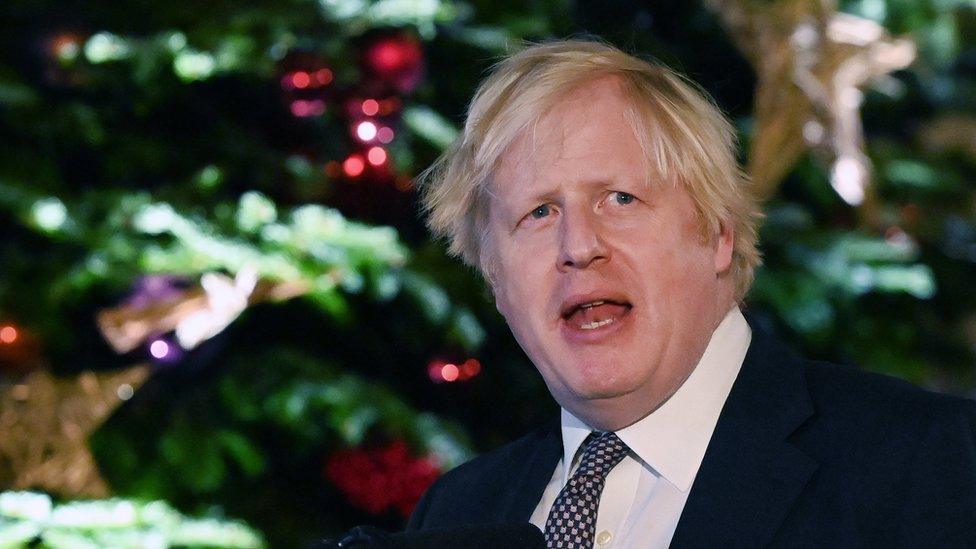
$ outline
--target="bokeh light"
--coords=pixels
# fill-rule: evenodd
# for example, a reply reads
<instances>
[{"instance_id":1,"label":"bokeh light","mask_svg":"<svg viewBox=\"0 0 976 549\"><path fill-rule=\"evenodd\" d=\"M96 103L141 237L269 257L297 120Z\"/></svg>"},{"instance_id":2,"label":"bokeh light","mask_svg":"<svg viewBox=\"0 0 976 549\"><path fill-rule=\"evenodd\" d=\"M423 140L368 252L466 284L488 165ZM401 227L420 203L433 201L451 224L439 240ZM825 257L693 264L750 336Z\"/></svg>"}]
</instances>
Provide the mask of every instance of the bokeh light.
<instances>
[{"instance_id":1,"label":"bokeh light","mask_svg":"<svg viewBox=\"0 0 976 549\"><path fill-rule=\"evenodd\" d=\"M356 127L356 136L364 142L373 140L377 135L377 127L373 122L367 121L362 121Z\"/></svg>"},{"instance_id":2,"label":"bokeh light","mask_svg":"<svg viewBox=\"0 0 976 549\"><path fill-rule=\"evenodd\" d=\"M479 361L475 359L469 359L462 364L460 368L460 374L461 379L469 379L478 375L481 370L481 365Z\"/></svg>"},{"instance_id":3,"label":"bokeh light","mask_svg":"<svg viewBox=\"0 0 976 549\"><path fill-rule=\"evenodd\" d=\"M116 393L120 400L126 401L132 398L134 394L134 388L129 384L125 383L120 385L117 389Z\"/></svg>"},{"instance_id":4,"label":"bokeh light","mask_svg":"<svg viewBox=\"0 0 976 549\"><path fill-rule=\"evenodd\" d=\"M458 364L441 360L434 360L428 366L428 376L433 382L438 383L462 381L466 381L480 374L482 367L478 360L472 358Z\"/></svg>"},{"instance_id":5,"label":"bokeh light","mask_svg":"<svg viewBox=\"0 0 976 549\"><path fill-rule=\"evenodd\" d=\"M379 111L379 102L374 99L368 99L363 102L361 107L362 113L368 116L372 116L376 115Z\"/></svg>"},{"instance_id":6,"label":"bokeh light","mask_svg":"<svg viewBox=\"0 0 976 549\"><path fill-rule=\"evenodd\" d=\"M327 86L332 82L334 77L332 71L326 67L313 72L301 71L297 71L286 73L281 79L281 88L288 90L299 90L312 89Z\"/></svg>"},{"instance_id":7,"label":"bokeh light","mask_svg":"<svg viewBox=\"0 0 976 549\"><path fill-rule=\"evenodd\" d=\"M331 83L334 77L332 72L329 68L318 69L315 73L315 82L317 82L319 86L325 86Z\"/></svg>"},{"instance_id":8,"label":"bokeh light","mask_svg":"<svg viewBox=\"0 0 976 549\"><path fill-rule=\"evenodd\" d=\"M457 366L453 364L445 364L441 370L441 376L443 380L448 382L452 382L457 380L459 375L459 370Z\"/></svg>"},{"instance_id":9,"label":"bokeh light","mask_svg":"<svg viewBox=\"0 0 976 549\"><path fill-rule=\"evenodd\" d=\"M13 344L17 339L19 334L17 330L12 326L7 325L0 328L0 342L7 344Z\"/></svg>"},{"instance_id":10,"label":"bokeh light","mask_svg":"<svg viewBox=\"0 0 976 549\"><path fill-rule=\"evenodd\" d=\"M170 351L170 344L165 341L161 340L154 340L150 345L150 353L154 358L159 359L165 359L169 355Z\"/></svg>"},{"instance_id":11,"label":"bokeh light","mask_svg":"<svg viewBox=\"0 0 976 549\"><path fill-rule=\"evenodd\" d=\"M376 146L369 149L367 153L367 158L370 164L374 166L380 166L384 164L387 160L387 153L385 149L378 146Z\"/></svg>"},{"instance_id":12,"label":"bokeh light","mask_svg":"<svg viewBox=\"0 0 976 549\"><path fill-rule=\"evenodd\" d=\"M343 163L343 170L346 175L350 177L357 177L362 174L365 168L365 163L361 155L355 154L349 156Z\"/></svg>"},{"instance_id":13,"label":"bokeh light","mask_svg":"<svg viewBox=\"0 0 976 549\"><path fill-rule=\"evenodd\" d=\"M292 101L290 106L292 114L297 117L306 117L317 116L323 114L326 106L324 101L319 99L306 100L298 99L299 100Z\"/></svg>"},{"instance_id":14,"label":"bokeh light","mask_svg":"<svg viewBox=\"0 0 976 549\"><path fill-rule=\"evenodd\" d=\"M307 88L311 82L311 78L308 73L302 71L298 71L292 74L292 85L294 88L301 89Z\"/></svg>"},{"instance_id":15,"label":"bokeh light","mask_svg":"<svg viewBox=\"0 0 976 549\"><path fill-rule=\"evenodd\" d=\"M378 129L376 135L378 141L384 144L387 144L393 141L394 137L394 131L390 128L385 126Z\"/></svg>"}]
</instances>

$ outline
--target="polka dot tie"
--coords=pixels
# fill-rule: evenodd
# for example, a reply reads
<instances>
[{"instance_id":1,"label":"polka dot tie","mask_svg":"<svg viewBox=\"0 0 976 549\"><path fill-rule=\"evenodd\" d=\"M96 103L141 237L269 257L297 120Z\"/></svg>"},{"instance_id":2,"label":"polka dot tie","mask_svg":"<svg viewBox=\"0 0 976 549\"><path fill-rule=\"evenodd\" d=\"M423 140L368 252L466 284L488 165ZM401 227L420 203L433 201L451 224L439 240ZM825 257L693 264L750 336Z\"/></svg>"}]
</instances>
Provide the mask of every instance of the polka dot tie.
<instances>
[{"instance_id":1,"label":"polka dot tie","mask_svg":"<svg viewBox=\"0 0 976 549\"><path fill-rule=\"evenodd\" d=\"M545 536L548 549L589 549L593 547L595 535L597 513L601 494L604 487L607 474L627 455L628 447L612 432L594 432L589 435L579 466L557 497L548 516L545 529Z\"/></svg>"}]
</instances>

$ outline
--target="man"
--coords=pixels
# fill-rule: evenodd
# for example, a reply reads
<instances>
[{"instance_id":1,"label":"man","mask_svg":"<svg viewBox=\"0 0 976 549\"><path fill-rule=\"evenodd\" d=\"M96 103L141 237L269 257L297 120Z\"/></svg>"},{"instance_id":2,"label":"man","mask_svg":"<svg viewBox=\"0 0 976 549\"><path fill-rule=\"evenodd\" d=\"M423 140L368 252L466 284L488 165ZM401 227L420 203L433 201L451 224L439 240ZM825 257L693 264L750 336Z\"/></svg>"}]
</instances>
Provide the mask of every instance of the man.
<instances>
[{"instance_id":1,"label":"man","mask_svg":"<svg viewBox=\"0 0 976 549\"><path fill-rule=\"evenodd\" d=\"M407 529L529 521L541 529L550 547L676 547L844 546L921 547L976 546L976 409L971 402L930 394L891 379L798 358L746 323L739 309L760 259L756 247L757 204L735 159L734 129L705 95L667 69L646 63L600 43L572 41L533 46L500 63L478 90L457 143L424 177L424 199L432 231L449 239L451 251L482 272L506 321L562 408L560 421L455 469L429 489Z\"/></svg>"}]
</instances>

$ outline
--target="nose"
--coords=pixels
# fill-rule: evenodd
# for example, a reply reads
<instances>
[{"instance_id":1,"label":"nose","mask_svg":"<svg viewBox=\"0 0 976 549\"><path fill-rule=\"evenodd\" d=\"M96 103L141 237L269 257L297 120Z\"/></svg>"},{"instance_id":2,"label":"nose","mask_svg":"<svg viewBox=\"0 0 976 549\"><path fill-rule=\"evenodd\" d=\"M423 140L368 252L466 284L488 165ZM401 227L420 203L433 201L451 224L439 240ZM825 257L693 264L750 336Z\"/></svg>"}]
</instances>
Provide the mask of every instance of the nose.
<instances>
[{"instance_id":1,"label":"nose","mask_svg":"<svg viewBox=\"0 0 976 549\"><path fill-rule=\"evenodd\" d=\"M578 211L568 212L561 218L560 235L560 252L558 262L559 270L579 269L584 268L608 258L608 250L601 234L599 222L595 217L595 213L581 207Z\"/></svg>"}]
</instances>

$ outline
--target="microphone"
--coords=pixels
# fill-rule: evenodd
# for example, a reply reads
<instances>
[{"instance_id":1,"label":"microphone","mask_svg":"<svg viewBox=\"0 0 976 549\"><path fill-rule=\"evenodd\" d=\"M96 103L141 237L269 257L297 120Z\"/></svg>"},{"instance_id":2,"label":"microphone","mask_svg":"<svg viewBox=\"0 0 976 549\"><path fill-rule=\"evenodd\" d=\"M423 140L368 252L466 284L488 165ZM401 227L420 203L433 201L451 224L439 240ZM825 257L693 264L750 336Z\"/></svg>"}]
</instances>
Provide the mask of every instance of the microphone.
<instances>
[{"instance_id":1,"label":"microphone","mask_svg":"<svg viewBox=\"0 0 976 549\"><path fill-rule=\"evenodd\" d=\"M507 549L515 547L522 549L546 549L546 543L542 532L534 525L527 523L513 523L511 524L495 524L473 525L405 532L391 534L370 526L357 526L338 540L330 539L324 540L314 547L318 549L484 549Z\"/></svg>"}]
</instances>

